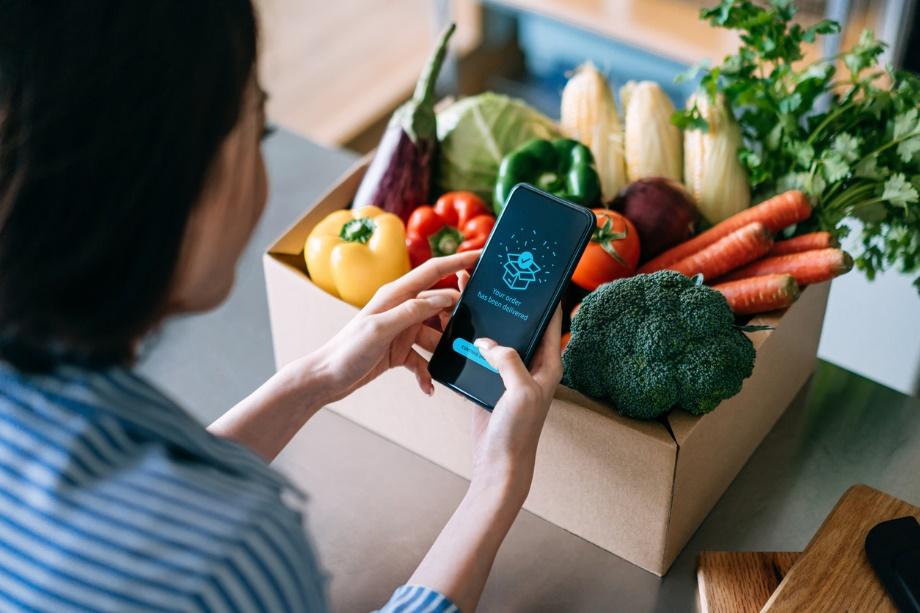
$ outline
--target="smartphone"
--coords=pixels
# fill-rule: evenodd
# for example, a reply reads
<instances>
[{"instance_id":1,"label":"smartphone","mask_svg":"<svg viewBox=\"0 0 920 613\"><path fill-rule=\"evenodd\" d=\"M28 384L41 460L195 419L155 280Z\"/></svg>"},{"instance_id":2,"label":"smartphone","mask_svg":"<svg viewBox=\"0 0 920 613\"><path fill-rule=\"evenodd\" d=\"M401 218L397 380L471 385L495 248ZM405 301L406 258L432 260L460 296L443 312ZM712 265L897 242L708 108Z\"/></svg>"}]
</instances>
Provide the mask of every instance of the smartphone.
<instances>
[{"instance_id":1,"label":"smartphone","mask_svg":"<svg viewBox=\"0 0 920 613\"><path fill-rule=\"evenodd\" d=\"M512 191L465 289L457 304L429 363L429 371L432 377L489 410L493 408L505 389L498 372L490 366L473 343L477 338L488 337L502 345L514 348L528 365L595 226L593 211L543 192L527 184L519 184Z\"/></svg>"}]
</instances>

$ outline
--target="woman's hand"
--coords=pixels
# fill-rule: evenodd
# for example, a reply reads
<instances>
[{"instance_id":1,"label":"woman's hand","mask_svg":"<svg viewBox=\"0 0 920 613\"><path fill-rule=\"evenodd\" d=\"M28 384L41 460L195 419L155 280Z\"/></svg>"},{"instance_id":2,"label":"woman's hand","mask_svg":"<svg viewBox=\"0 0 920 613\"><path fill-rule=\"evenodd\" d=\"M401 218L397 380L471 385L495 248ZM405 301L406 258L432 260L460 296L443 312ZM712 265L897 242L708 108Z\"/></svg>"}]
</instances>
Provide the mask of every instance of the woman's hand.
<instances>
[{"instance_id":1,"label":"woman's hand","mask_svg":"<svg viewBox=\"0 0 920 613\"><path fill-rule=\"evenodd\" d=\"M477 339L476 344L487 361L498 369L506 388L491 414L473 405L473 475L467 494L411 578L409 583L427 586L442 593L464 612L475 610L497 552L529 492L532 479L538 442L554 392L561 378L561 309L557 308L531 364L529 373L515 349L498 346L492 339ZM460 288L464 288L469 275L459 271Z\"/></svg>"},{"instance_id":2,"label":"woman's hand","mask_svg":"<svg viewBox=\"0 0 920 613\"><path fill-rule=\"evenodd\" d=\"M510 502L521 506L530 489L535 465L537 446L548 411L562 374L560 343L562 311L557 307L528 371L517 352L511 348L497 345L492 339L480 339L475 342L484 358L499 371L506 389L491 413L483 410L474 410L472 418L473 454L472 485L504 488Z\"/></svg>"},{"instance_id":3,"label":"woman's hand","mask_svg":"<svg viewBox=\"0 0 920 613\"><path fill-rule=\"evenodd\" d=\"M428 318L439 317L443 321L459 297L457 290L428 290L444 276L456 273L474 264L480 252L472 251L451 256L433 259L380 289L355 318L319 350L286 365L262 386L208 427L213 434L235 440L247 446L268 461L272 460L310 418L325 404L340 399L391 367L404 366L414 372L422 390L431 395L433 387L425 359L415 351L414 344L432 352L441 336L441 332L423 324Z\"/></svg>"},{"instance_id":4,"label":"woman's hand","mask_svg":"<svg viewBox=\"0 0 920 613\"><path fill-rule=\"evenodd\" d=\"M497 345L493 339L482 338L474 341L484 358L499 371L506 389L492 413L474 408L472 418L473 454L473 485L507 488L507 494L514 503L523 504L531 485L538 442L554 394L562 375L560 343L562 315L561 308L557 307L528 370L515 349ZM465 287L468 275L465 271L458 273L461 288Z\"/></svg>"},{"instance_id":5,"label":"woman's hand","mask_svg":"<svg viewBox=\"0 0 920 613\"><path fill-rule=\"evenodd\" d=\"M451 289L429 289L443 277L471 267L479 256L481 251L471 251L445 257L433 258L400 278L380 288L358 315L319 350L307 358L305 363L322 371L327 402L341 399L389 369L404 366L414 373L420 389L430 395L434 390L426 360L414 348L415 344L432 352L440 339L441 333L423 322L433 318L443 318L453 307L459 297L459 291Z\"/></svg>"}]
</instances>

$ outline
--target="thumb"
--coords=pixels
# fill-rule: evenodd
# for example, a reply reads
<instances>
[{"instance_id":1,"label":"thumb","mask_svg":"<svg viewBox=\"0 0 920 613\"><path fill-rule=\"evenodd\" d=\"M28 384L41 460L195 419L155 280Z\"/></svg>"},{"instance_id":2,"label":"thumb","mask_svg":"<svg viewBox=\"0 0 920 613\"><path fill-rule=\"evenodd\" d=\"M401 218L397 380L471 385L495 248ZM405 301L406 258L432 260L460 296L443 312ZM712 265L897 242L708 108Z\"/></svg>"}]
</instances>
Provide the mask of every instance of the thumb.
<instances>
[{"instance_id":1,"label":"thumb","mask_svg":"<svg viewBox=\"0 0 920 613\"><path fill-rule=\"evenodd\" d=\"M517 351L512 348L498 345L494 340L487 338L479 338L474 343L488 363L497 370L504 384L506 389L525 388L533 384L533 380Z\"/></svg>"}]
</instances>

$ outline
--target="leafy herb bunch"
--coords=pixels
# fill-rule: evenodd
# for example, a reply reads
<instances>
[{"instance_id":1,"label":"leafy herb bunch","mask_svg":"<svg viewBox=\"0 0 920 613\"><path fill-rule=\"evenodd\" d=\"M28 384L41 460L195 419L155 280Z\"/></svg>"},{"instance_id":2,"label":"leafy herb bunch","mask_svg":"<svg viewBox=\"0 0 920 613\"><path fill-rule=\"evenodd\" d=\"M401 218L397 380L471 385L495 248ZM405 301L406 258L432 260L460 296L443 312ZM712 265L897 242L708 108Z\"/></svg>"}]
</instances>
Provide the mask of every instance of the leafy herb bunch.
<instances>
[{"instance_id":1,"label":"leafy herb bunch","mask_svg":"<svg viewBox=\"0 0 920 613\"><path fill-rule=\"evenodd\" d=\"M826 19L806 28L792 21L796 11L791 0L772 0L765 8L747 0L724 0L717 6L700 12L713 26L741 31L742 44L737 53L727 56L718 67L697 66L688 76L701 75L701 88L714 97L721 92L740 126L745 142L738 155L748 172L755 197L762 198L787 189L800 189L809 195L816 210L812 219L798 230L826 229L842 239L853 225L843 220L859 219L861 252L856 254L856 264L871 280L877 272L891 267L909 273L920 268L920 78L910 73L879 68L878 58L886 46L866 29L855 46L839 55L812 63L803 62L802 43L813 43L819 36L840 32L840 24ZM674 122L687 129L706 129L706 123L696 107L675 114ZM837 64L840 60L847 69L838 73ZM920 291L920 276L913 282Z\"/></svg>"}]
</instances>

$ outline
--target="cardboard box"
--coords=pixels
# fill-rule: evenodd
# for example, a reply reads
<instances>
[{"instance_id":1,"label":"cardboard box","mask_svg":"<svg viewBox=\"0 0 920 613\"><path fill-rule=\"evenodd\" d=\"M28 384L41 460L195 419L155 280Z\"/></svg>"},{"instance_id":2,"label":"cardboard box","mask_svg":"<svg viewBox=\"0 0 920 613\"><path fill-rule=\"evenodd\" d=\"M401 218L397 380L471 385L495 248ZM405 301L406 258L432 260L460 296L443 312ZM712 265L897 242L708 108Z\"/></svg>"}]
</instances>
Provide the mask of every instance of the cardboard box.
<instances>
[{"instance_id":1,"label":"cardboard box","mask_svg":"<svg viewBox=\"0 0 920 613\"><path fill-rule=\"evenodd\" d=\"M604 405L561 385L552 405L541 440L533 486L525 509L655 574L663 575L737 473L813 372L829 287L827 283L806 288L797 302L781 315L764 316L753 322L771 324L776 329L750 334L757 350L756 369L739 394L725 402L708 416L694 417L680 410L672 411L665 422L643 422L621 417ZM354 316L358 310L317 288L308 278L303 260L303 244L312 227L330 212L348 206L366 169L366 160L358 164L266 252L264 262L276 364L280 366L319 347ZM411 373L398 369L389 372L330 408L347 418L466 478L470 476L470 411L483 410L442 386L431 399L420 392Z\"/></svg>"}]
</instances>

